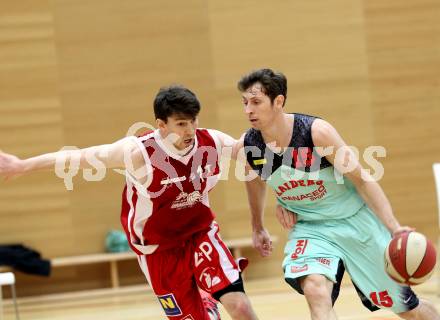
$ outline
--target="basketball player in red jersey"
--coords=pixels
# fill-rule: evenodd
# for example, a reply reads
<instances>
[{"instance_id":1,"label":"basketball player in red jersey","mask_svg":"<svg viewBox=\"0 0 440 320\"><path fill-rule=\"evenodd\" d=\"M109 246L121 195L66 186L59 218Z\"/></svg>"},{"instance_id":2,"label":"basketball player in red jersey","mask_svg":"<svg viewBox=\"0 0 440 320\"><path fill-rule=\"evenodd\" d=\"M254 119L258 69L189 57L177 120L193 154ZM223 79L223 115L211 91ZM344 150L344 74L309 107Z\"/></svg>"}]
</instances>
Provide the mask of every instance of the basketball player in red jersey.
<instances>
[{"instance_id":1,"label":"basketball player in red jersey","mask_svg":"<svg viewBox=\"0 0 440 320\"><path fill-rule=\"evenodd\" d=\"M239 266L220 237L218 224L214 220L214 214L209 206L208 193L217 182L220 174L219 158L225 150L230 151L235 140L224 133L214 130L197 128L200 104L194 93L184 87L172 86L160 90L154 101L154 110L158 128L140 137L128 137L107 145L103 145L72 151L60 151L22 160L10 154L0 153L0 172L6 179L41 169L53 169L57 162L67 163L68 158L71 164L77 162L80 168L91 168L88 159L94 157L107 168L126 168L126 184L123 194L121 221L131 248L138 256L139 265L155 293L168 318L179 320L207 320L220 318L214 298L222 303L232 319L257 319L244 290ZM202 288L203 299L198 288Z\"/></svg>"}]
</instances>

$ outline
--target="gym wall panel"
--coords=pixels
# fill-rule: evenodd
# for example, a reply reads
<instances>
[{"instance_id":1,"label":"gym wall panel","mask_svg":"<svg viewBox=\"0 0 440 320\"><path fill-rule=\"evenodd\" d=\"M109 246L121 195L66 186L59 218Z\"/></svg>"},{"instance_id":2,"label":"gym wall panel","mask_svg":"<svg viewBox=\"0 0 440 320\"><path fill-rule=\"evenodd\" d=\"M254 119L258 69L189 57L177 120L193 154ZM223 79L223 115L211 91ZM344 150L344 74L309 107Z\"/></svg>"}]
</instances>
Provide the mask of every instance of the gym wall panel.
<instances>
[{"instance_id":1,"label":"gym wall panel","mask_svg":"<svg viewBox=\"0 0 440 320\"><path fill-rule=\"evenodd\" d=\"M365 1L365 10L370 77L371 98L376 130L376 141L387 148L387 156L384 160L385 172L382 184L392 203L395 213L403 224L411 225L432 238L438 233L437 213L432 164L440 160L440 127L438 123L440 116L440 6L439 1L425 0L420 1L409 0L405 1Z\"/></svg>"},{"instance_id":2,"label":"gym wall panel","mask_svg":"<svg viewBox=\"0 0 440 320\"><path fill-rule=\"evenodd\" d=\"M8 1L3 3L0 18L0 117L1 149L24 157L61 147L64 143L62 124L61 104L58 91L58 66L56 57L54 19L50 6L50 1L26 1L18 2ZM72 233L72 222L66 211L70 204L62 183L54 174L36 173L36 174L6 183L1 182L0 195L0 243L24 243L46 253L60 254L71 244L70 241L53 243L53 237L62 238Z\"/></svg>"}]
</instances>

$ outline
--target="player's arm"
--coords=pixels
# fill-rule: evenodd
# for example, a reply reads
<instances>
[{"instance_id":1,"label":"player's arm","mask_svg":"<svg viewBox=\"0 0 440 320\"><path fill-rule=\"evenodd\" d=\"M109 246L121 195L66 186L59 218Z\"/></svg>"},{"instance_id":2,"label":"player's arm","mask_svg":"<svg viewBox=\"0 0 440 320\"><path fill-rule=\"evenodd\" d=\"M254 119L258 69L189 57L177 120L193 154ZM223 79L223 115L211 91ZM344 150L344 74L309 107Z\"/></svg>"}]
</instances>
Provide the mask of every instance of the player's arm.
<instances>
[{"instance_id":1,"label":"player's arm","mask_svg":"<svg viewBox=\"0 0 440 320\"><path fill-rule=\"evenodd\" d=\"M279 204L277 204L276 207L275 212L277 219L284 229L289 230L291 230L295 225L297 221L297 214L294 212L290 211Z\"/></svg>"},{"instance_id":2,"label":"player's arm","mask_svg":"<svg viewBox=\"0 0 440 320\"><path fill-rule=\"evenodd\" d=\"M270 255L272 251L272 242L269 233L264 227L264 211L266 195L266 183L259 178L248 165L246 165L246 177L252 177L251 179L247 178L245 182L247 194L251 215L251 222L253 233L253 240L254 246L260 254L261 256L265 257Z\"/></svg>"},{"instance_id":3,"label":"player's arm","mask_svg":"<svg viewBox=\"0 0 440 320\"><path fill-rule=\"evenodd\" d=\"M129 161L130 168L137 168L142 165L143 160L142 154L133 137L128 137L109 144L94 146L82 149L66 150L61 150L56 152L48 153L25 159L21 159L13 155L5 153L0 151L0 175L7 179L41 170L54 170L56 165L69 166L75 166L80 169L91 168L125 168Z\"/></svg>"},{"instance_id":4,"label":"player's arm","mask_svg":"<svg viewBox=\"0 0 440 320\"><path fill-rule=\"evenodd\" d=\"M380 186L362 166L353 151L349 148L333 126L321 119L316 119L312 126L312 138L316 147L320 147L324 148L333 147L333 152L329 155L324 154L329 162L333 164L335 168L353 183L360 195L369 207L380 219L392 234L396 234L405 231L413 230L408 227L402 227L394 215L390 203L385 194ZM323 149L317 148L318 153L321 153Z\"/></svg>"},{"instance_id":5,"label":"player's arm","mask_svg":"<svg viewBox=\"0 0 440 320\"><path fill-rule=\"evenodd\" d=\"M237 160L238 154L238 153L243 147L243 142L242 137L238 140L227 134L221 131L220 131L213 129L209 129L210 133L215 136L218 140L220 144L221 150L221 156L224 158L230 159Z\"/></svg>"},{"instance_id":6,"label":"player's arm","mask_svg":"<svg viewBox=\"0 0 440 320\"><path fill-rule=\"evenodd\" d=\"M240 139L235 141L232 146L231 158L237 161L237 165L241 165L245 166L246 177L253 172L250 167L247 163L244 154L244 133ZM282 207L281 205L277 204L275 212L277 218L281 225L287 230L292 229L296 223L297 219L296 213L290 211ZM264 185L265 188L266 184L255 174L251 178L256 180L260 180ZM264 202L262 206L264 208ZM262 217L261 219L261 225L262 223ZM256 224L258 225L258 221Z\"/></svg>"}]
</instances>

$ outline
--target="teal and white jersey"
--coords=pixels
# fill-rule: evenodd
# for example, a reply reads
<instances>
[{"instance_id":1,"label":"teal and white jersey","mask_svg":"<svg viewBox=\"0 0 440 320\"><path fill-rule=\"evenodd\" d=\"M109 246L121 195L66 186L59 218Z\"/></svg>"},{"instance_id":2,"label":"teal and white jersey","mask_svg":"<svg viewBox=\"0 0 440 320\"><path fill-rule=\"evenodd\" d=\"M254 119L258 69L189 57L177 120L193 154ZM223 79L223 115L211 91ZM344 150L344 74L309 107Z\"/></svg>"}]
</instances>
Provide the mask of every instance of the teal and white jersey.
<instances>
[{"instance_id":1,"label":"teal and white jersey","mask_svg":"<svg viewBox=\"0 0 440 320\"><path fill-rule=\"evenodd\" d=\"M292 137L288 147L282 154L276 154L267 147L259 131L251 129L245 134L244 143L248 163L273 190L276 194L277 200L283 207L298 214L298 222L290 232L284 251L283 267L285 279L294 289L303 294L299 279L310 274L322 274L335 283L332 292L332 303L336 301L344 269L349 273L363 304L371 311L383 308L399 313L414 309L419 304L419 300L409 287L397 284L386 273L384 267L384 251L391 238L390 233L378 218L367 206L351 182L338 173L325 157L321 158L314 148L311 133L311 127L316 118L308 115L295 114Z\"/></svg>"},{"instance_id":2,"label":"teal and white jersey","mask_svg":"<svg viewBox=\"0 0 440 320\"><path fill-rule=\"evenodd\" d=\"M321 158L314 148L311 133L311 126L316 117L294 113L293 134L288 148L281 154L274 153L271 149L266 146L260 131L253 129L249 129L244 138L244 145L248 163L273 190L276 194L277 200L283 207L298 214L298 220L309 221L347 218L355 214L365 204L350 181L346 179L329 163L325 157Z\"/></svg>"}]
</instances>

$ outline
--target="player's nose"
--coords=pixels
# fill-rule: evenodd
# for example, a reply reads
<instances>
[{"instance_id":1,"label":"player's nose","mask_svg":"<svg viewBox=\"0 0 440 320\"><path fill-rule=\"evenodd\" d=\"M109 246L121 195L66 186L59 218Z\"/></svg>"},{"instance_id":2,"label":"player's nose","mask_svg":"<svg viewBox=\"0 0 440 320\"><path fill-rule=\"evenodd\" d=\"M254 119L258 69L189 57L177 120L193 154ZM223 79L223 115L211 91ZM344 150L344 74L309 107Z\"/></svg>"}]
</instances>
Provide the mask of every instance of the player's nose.
<instances>
[{"instance_id":1,"label":"player's nose","mask_svg":"<svg viewBox=\"0 0 440 320\"><path fill-rule=\"evenodd\" d=\"M248 103L244 105L244 110L246 114L251 114L253 110L252 109L250 103Z\"/></svg>"}]
</instances>

